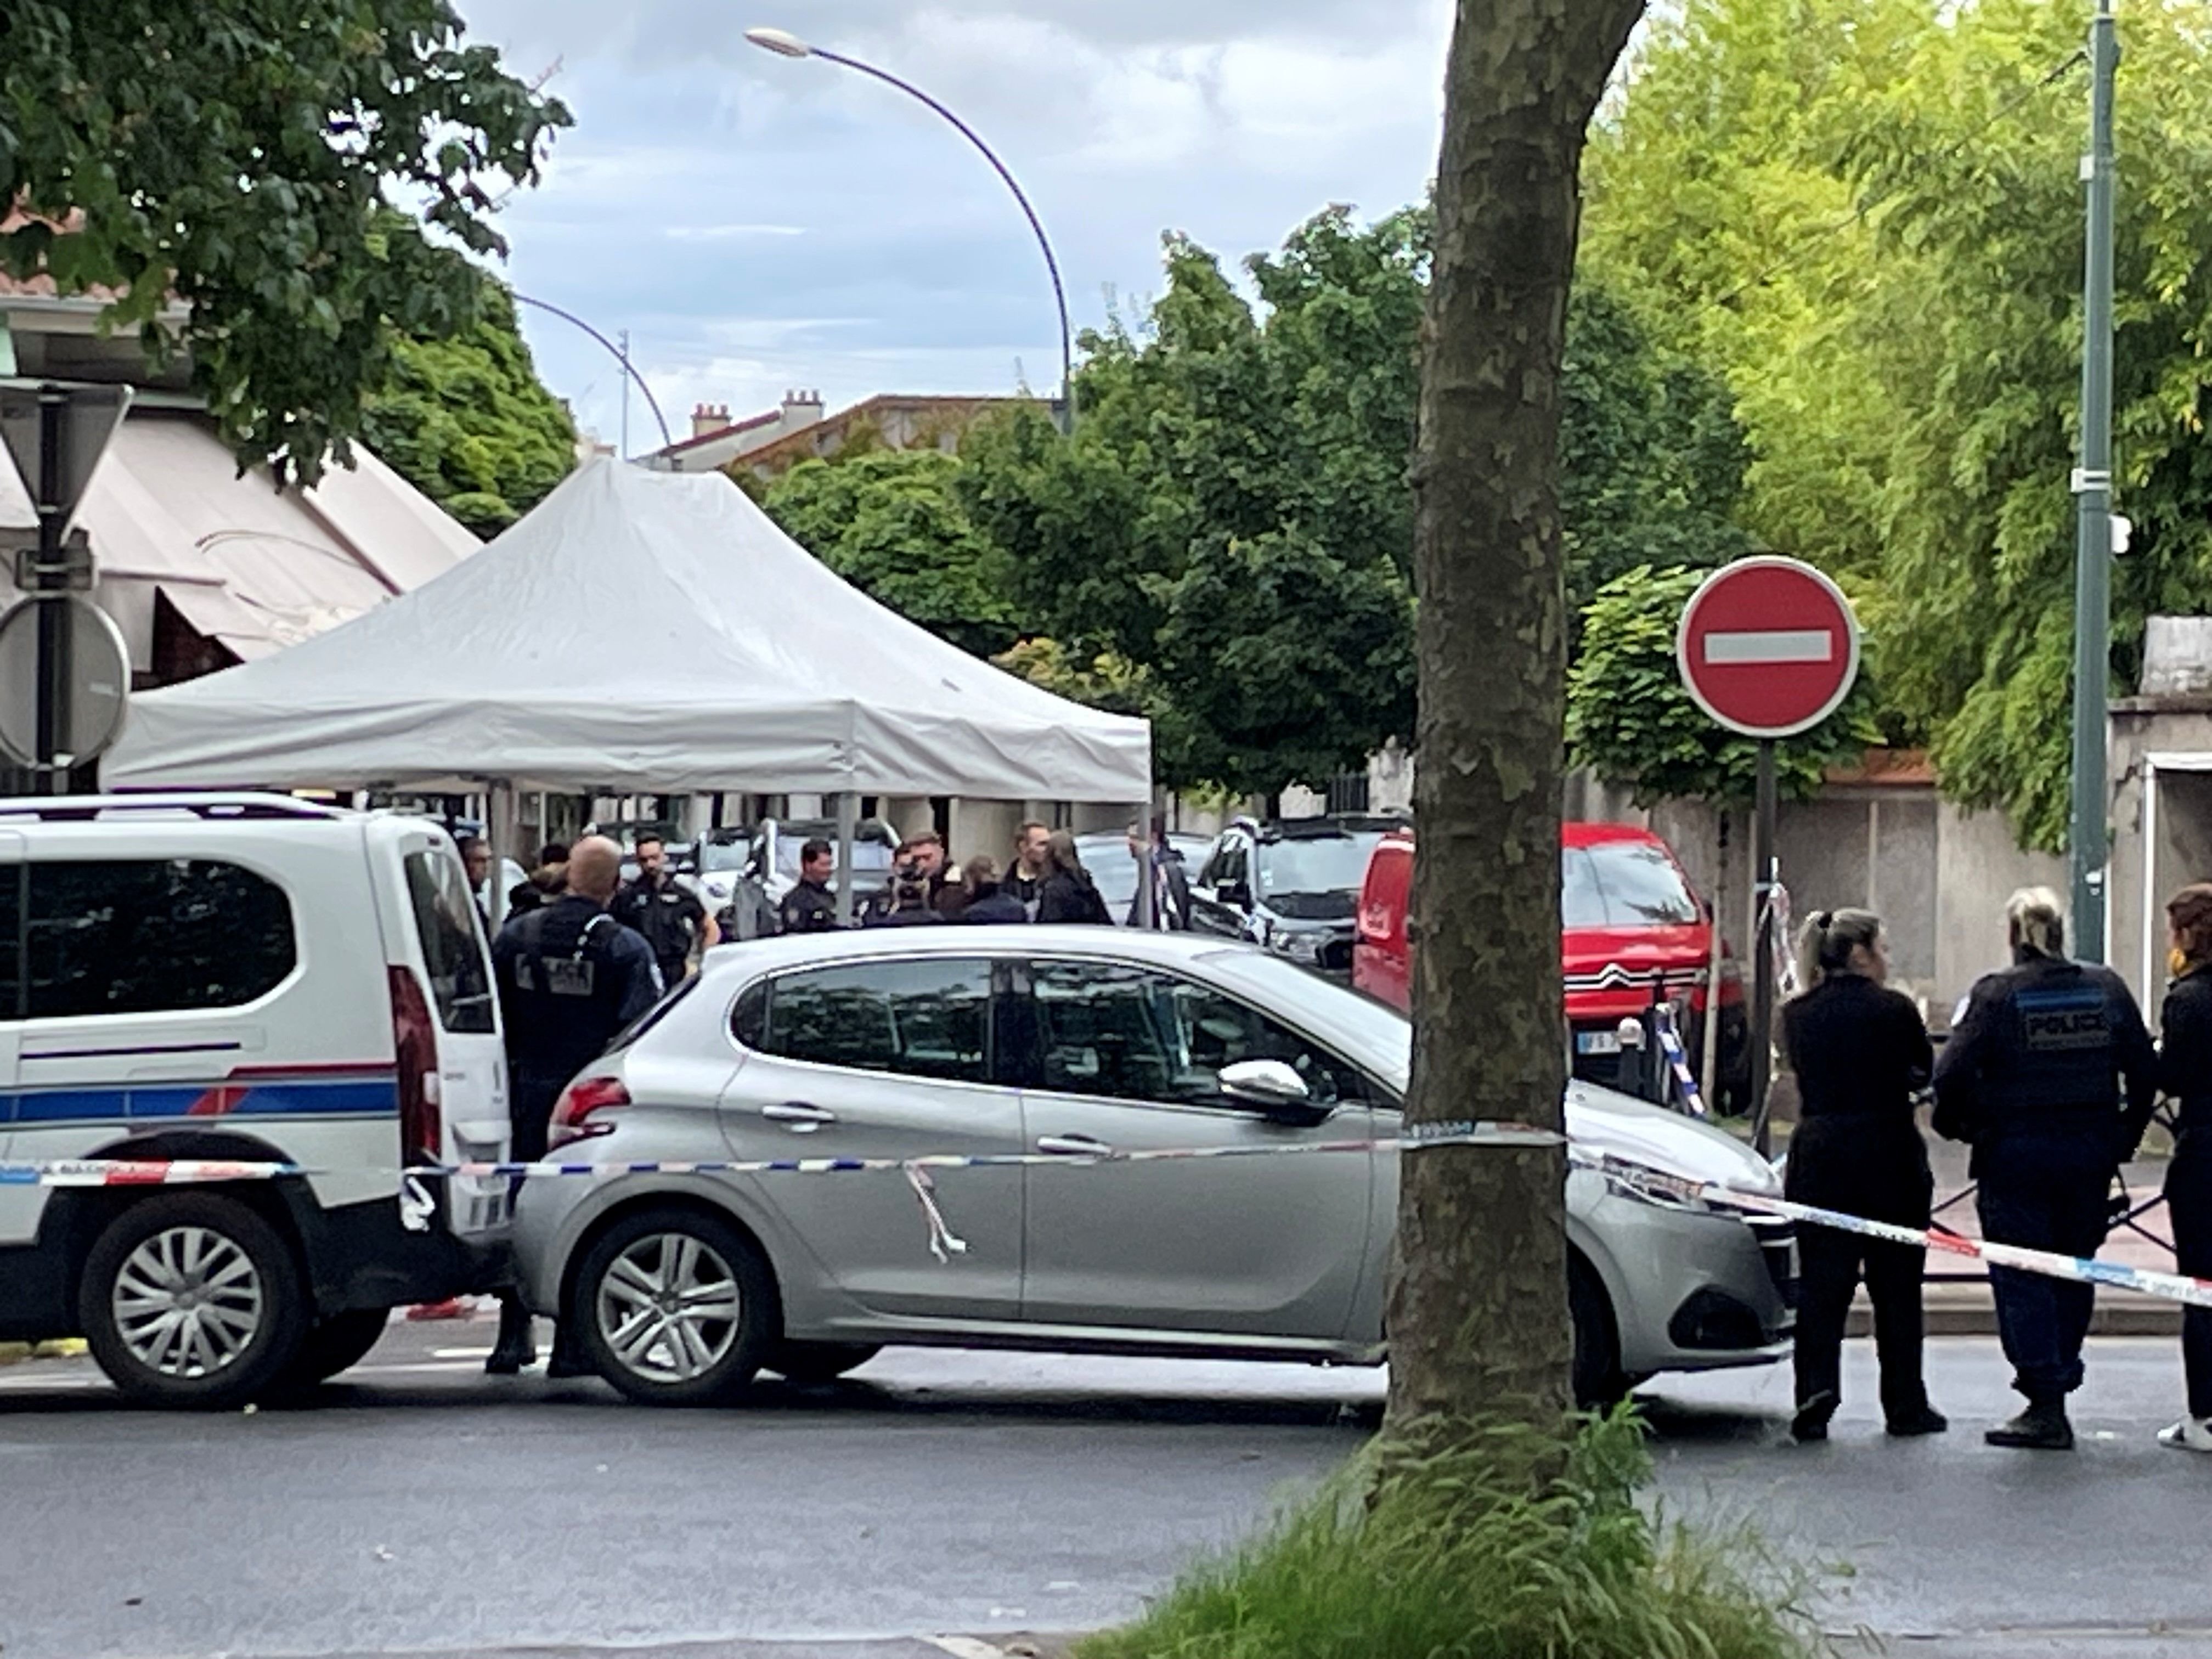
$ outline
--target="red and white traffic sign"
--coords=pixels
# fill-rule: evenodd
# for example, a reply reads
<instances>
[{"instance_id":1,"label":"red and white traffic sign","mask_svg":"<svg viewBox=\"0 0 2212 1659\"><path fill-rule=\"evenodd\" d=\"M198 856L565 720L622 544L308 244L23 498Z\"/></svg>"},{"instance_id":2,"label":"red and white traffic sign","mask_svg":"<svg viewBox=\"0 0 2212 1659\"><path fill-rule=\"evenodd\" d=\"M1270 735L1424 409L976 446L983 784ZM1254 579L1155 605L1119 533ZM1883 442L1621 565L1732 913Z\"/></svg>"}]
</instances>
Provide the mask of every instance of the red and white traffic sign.
<instances>
[{"instance_id":1,"label":"red and white traffic sign","mask_svg":"<svg viewBox=\"0 0 2212 1659\"><path fill-rule=\"evenodd\" d=\"M1836 584L1820 570L1796 560L1773 556L1741 559L1712 572L1684 608L1676 639L1679 668L1690 696L1717 722L1736 732L1762 738L1786 738L1814 726L1841 705L1856 679L1860 634L1849 602Z\"/></svg>"}]
</instances>

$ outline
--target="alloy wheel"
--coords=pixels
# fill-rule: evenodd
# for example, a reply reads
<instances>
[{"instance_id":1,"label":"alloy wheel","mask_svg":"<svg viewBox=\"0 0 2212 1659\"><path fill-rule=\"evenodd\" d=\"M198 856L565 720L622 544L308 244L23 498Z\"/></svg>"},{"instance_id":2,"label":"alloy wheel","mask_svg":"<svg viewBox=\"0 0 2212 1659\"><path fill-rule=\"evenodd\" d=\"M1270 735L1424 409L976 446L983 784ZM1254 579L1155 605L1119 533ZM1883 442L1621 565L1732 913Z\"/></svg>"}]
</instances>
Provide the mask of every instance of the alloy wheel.
<instances>
[{"instance_id":1,"label":"alloy wheel","mask_svg":"<svg viewBox=\"0 0 2212 1659\"><path fill-rule=\"evenodd\" d=\"M705 1375L726 1357L738 1339L742 1322L743 1299L733 1269L714 1249L689 1233L655 1233L637 1240L610 1262L597 1290L596 1313L600 1336L618 1362L640 1377L659 1382L687 1382Z\"/></svg>"},{"instance_id":2,"label":"alloy wheel","mask_svg":"<svg viewBox=\"0 0 2212 1659\"><path fill-rule=\"evenodd\" d=\"M212 1376L234 1364L251 1346L266 1319L263 1278L242 1245L220 1231L201 1225L179 1224L152 1234L131 1250L113 1278L111 1304L116 1330L131 1354L150 1370L172 1378L196 1379Z\"/></svg>"}]
</instances>

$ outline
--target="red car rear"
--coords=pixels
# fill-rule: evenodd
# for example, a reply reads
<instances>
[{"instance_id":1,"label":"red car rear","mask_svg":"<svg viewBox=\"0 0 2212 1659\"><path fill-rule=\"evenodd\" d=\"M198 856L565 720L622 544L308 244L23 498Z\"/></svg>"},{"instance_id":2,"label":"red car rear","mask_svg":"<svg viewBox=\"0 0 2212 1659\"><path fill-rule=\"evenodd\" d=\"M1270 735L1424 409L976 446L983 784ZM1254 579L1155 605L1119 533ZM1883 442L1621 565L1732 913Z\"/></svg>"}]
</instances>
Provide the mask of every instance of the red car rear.
<instances>
[{"instance_id":1,"label":"red car rear","mask_svg":"<svg viewBox=\"0 0 2212 1659\"><path fill-rule=\"evenodd\" d=\"M1665 842L1646 830L1617 823L1569 823L1562 826L1562 961L1566 1012L1574 1039L1577 1069L1604 1082L1613 1079L1620 1020L1649 1007L1656 988L1666 998L1682 998L1692 1012L1686 1036L1693 1056L1699 1052L1708 988L1713 924ZM1411 951L1406 926L1414 842L1410 831L1387 836L1372 856L1361 898L1353 969L1354 987L1402 1009L1409 1006ZM1721 1003L1720 1057L1723 1092L1741 1103L1747 1087L1747 1054L1741 975L1732 963L1724 965Z\"/></svg>"}]
</instances>

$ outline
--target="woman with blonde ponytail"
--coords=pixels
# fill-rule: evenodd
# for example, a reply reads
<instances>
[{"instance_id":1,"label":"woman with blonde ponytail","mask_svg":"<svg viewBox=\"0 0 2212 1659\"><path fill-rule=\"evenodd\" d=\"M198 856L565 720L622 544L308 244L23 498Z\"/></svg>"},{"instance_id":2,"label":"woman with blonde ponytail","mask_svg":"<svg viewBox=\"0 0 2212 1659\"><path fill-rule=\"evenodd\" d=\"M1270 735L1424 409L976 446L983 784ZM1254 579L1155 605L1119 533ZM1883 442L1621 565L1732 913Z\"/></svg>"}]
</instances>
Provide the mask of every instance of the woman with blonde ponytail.
<instances>
[{"instance_id":1,"label":"woman with blonde ponytail","mask_svg":"<svg viewBox=\"0 0 2212 1659\"><path fill-rule=\"evenodd\" d=\"M1798 956L1803 991L1782 1011L1781 1046L1796 1079L1801 1104L1789 1152L1785 1192L1792 1200L1923 1230L1929 1222L1933 1181L1915 1116L1914 1097L1933 1069L1931 1044L1917 1006L1885 984L1889 960L1879 917L1863 909L1814 913L1801 936ZM1942 1432L1948 1421L1929 1404L1923 1372L1922 1249L1812 1225L1800 1230L1801 1285L1795 1356L1797 1408L1791 1431L1799 1442L1822 1440L1840 1400L1840 1350L1849 1309L1863 1273L1873 1304L1883 1409L1888 1432L1901 1436Z\"/></svg>"}]
</instances>

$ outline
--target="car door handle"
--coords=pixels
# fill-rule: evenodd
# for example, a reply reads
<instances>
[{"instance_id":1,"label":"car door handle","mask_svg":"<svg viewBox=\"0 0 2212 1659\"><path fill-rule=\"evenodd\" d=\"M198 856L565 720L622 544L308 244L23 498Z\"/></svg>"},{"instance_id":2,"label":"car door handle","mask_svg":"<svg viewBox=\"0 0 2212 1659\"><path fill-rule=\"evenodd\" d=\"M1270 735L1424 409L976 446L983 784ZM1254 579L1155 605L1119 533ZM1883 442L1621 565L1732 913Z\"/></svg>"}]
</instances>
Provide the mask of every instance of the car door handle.
<instances>
[{"instance_id":1,"label":"car door handle","mask_svg":"<svg viewBox=\"0 0 2212 1659\"><path fill-rule=\"evenodd\" d=\"M796 1133L809 1133L824 1125L836 1123L838 1120L835 1113L804 1102L793 1101L765 1106L761 1110L764 1119L789 1125Z\"/></svg>"},{"instance_id":2,"label":"car door handle","mask_svg":"<svg viewBox=\"0 0 2212 1659\"><path fill-rule=\"evenodd\" d=\"M1037 1151L1044 1153L1072 1157L1112 1157L1115 1151L1111 1145L1086 1135L1075 1134L1063 1136L1049 1135L1040 1138L1036 1143Z\"/></svg>"}]
</instances>

